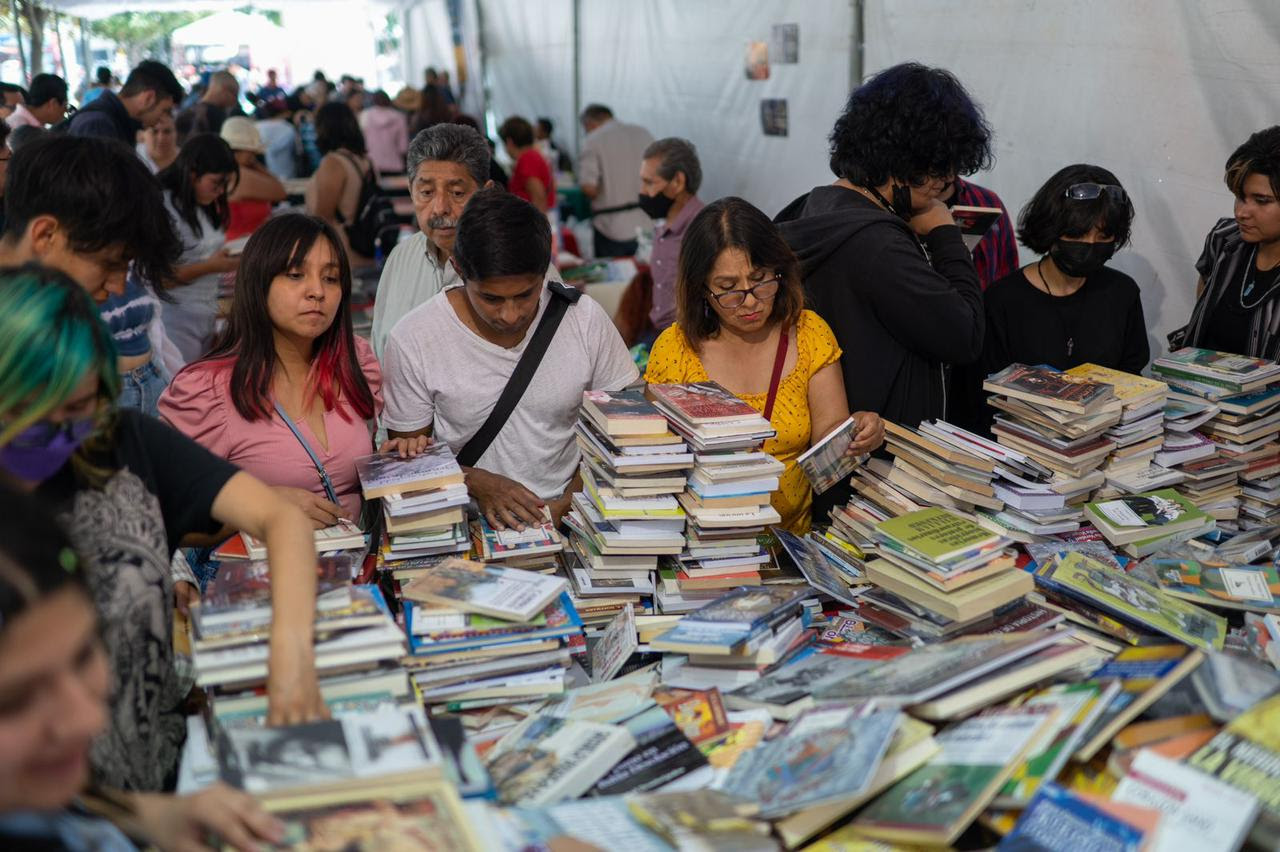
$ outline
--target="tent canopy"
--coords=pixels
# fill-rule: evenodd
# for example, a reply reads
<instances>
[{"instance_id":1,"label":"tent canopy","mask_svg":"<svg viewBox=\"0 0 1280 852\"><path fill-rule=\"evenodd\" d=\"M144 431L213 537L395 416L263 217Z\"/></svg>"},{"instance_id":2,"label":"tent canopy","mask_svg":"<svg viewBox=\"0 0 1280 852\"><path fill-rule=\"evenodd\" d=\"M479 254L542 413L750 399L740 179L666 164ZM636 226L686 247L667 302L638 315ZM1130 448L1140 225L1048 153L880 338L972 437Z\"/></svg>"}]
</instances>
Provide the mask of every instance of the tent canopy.
<instances>
[{"instance_id":1,"label":"tent canopy","mask_svg":"<svg viewBox=\"0 0 1280 852\"><path fill-rule=\"evenodd\" d=\"M246 6L245 0L129 0L125 3L121 0L45 0L44 5L71 15L92 19L99 19L123 12L209 11L214 12L231 11ZM343 0L259 0L253 3L254 8L262 10L286 10L308 7L312 8L327 3L343 2ZM370 0L376 5L390 8L398 5L394 0Z\"/></svg>"},{"instance_id":2,"label":"tent canopy","mask_svg":"<svg viewBox=\"0 0 1280 852\"><path fill-rule=\"evenodd\" d=\"M234 11L220 11L173 30L172 37L173 43L190 46L198 46L248 43L282 38L286 31L262 16L249 15Z\"/></svg>"}]
</instances>

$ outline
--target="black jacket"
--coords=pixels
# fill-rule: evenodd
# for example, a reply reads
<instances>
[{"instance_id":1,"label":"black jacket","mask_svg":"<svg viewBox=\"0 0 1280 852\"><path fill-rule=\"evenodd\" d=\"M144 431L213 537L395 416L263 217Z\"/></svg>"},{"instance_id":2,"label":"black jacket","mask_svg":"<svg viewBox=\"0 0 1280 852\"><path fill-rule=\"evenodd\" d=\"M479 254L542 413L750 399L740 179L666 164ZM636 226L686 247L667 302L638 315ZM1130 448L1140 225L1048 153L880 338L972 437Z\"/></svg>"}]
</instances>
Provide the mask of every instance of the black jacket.
<instances>
[{"instance_id":1,"label":"black jacket","mask_svg":"<svg viewBox=\"0 0 1280 852\"><path fill-rule=\"evenodd\" d=\"M117 95L111 91L105 91L88 105L81 109L54 130L64 130L71 135L80 136L114 138L124 142L131 148L136 144L137 131L141 129L141 124L131 117Z\"/></svg>"},{"instance_id":2,"label":"black jacket","mask_svg":"<svg viewBox=\"0 0 1280 852\"><path fill-rule=\"evenodd\" d=\"M892 421L913 427L923 420L946 417L948 389L947 365L973 362L982 354L984 317L979 277L957 226L938 227L923 238L927 256L908 225L856 192L837 186L820 186L788 205L775 220L800 261L808 305L829 323L843 351L842 369L850 411L871 410Z\"/></svg>"}]
</instances>

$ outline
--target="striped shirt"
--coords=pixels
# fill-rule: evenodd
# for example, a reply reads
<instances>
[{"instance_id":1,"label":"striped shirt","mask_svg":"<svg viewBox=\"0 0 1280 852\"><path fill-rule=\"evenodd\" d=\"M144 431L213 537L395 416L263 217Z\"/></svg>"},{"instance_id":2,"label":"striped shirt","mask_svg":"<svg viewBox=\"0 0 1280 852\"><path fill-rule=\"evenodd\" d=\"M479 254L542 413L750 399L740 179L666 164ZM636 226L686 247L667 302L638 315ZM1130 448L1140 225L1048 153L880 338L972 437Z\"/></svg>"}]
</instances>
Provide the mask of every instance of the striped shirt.
<instances>
[{"instance_id":1,"label":"striped shirt","mask_svg":"<svg viewBox=\"0 0 1280 852\"><path fill-rule=\"evenodd\" d=\"M1016 271L1019 267L1018 251L1013 224L1003 202L995 192L957 177L954 204L961 206L997 208L1005 211L974 249L973 260L979 275L981 285L984 290L993 283Z\"/></svg>"}]
</instances>

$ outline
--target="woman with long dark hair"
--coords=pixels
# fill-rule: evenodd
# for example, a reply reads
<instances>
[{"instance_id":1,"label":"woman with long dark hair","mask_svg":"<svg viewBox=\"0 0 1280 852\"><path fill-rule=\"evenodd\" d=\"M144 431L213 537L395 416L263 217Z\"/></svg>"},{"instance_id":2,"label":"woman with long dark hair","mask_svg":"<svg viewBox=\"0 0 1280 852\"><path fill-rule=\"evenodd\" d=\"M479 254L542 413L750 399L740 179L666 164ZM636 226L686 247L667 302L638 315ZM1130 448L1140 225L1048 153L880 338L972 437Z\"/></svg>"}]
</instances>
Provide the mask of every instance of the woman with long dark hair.
<instances>
[{"instance_id":1,"label":"woman with long dark hair","mask_svg":"<svg viewBox=\"0 0 1280 852\"><path fill-rule=\"evenodd\" d=\"M768 417L777 433L763 448L786 465L777 490L771 500L785 527L800 535L810 530L811 487L795 460L850 416L839 361L842 352L827 322L805 308L799 263L774 224L759 210L741 198L727 197L706 206L693 220L683 238L677 277L677 321L656 338L644 377L649 384L716 381ZM883 441L883 424L874 412L857 412L857 435L848 452L859 454L875 449Z\"/></svg>"},{"instance_id":2,"label":"woman with long dark hair","mask_svg":"<svg viewBox=\"0 0 1280 852\"><path fill-rule=\"evenodd\" d=\"M354 459L373 452L370 425L381 409L381 371L368 343L354 335L350 316L351 271L336 230L317 217L289 214L270 219L249 239L236 279L233 307L226 330L208 355L180 372L160 399L160 417L202 445L272 485L290 501L300 505L318 528L360 516L361 492ZM430 444L424 437L391 441L383 447L414 453Z\"/></svg>"},{"instance_id":3,"label":"woman with long dark hair","mask_svg":"<svg viewBox=\"0 0 1280 852\"><path fill-rule=\"evenodd\" d=\"M361 191L365 181L372 173L373 166L367 156L367 146L356 116L346 104L332 101L317 109L314 121L318 148L323 156L305 191L306 211L332 225L342 237L344 246L350 251L343 225L353 225L359 212ZM368 261L363 256L355 255L359 266Z\"/></svg>"},{"instance_id":4,"label":"woman with long dark hair","mask_svg":"<svg viewBox=\"0 0 1280 852\"><path fill-rule=\"evenodd\" d=\"M187 140L173 163L158 175L172 220L183 244L183 252L174 270L174 279L159 283L170 290L172 300L162 306L165 331L186 362L192 361L204 354L213 340L218 312L218 283L223 275L238 268L238 259L225 251L226 229L230 217L228 193L238 180L239 170L235 157L228 144L215 134L198 134Z\"/></svg>"}]
</instances>

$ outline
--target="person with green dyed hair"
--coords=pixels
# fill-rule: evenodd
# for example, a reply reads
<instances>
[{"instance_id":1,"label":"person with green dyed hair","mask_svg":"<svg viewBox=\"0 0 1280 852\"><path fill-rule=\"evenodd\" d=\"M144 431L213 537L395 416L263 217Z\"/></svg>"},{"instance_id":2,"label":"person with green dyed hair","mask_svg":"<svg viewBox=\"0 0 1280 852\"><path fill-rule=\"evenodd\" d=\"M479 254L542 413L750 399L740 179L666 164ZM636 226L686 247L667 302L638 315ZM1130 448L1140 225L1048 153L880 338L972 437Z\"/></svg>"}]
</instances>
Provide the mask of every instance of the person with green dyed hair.
<instances>
[{"instance_id":1,"label":"person with green dyed hair","mask_svg":"<svg viewBox=\"0 0 1280 852\"><path fill-rule=\"evenodd\" d=\"M0 270L0 475L53 508L78 551L101 622L113 674L113 698L108 732L94 741L92 759L95 782L128 791L166 790L175 777L185 725L181 709L187 690L174 668L172 631L175 586L169 560L184 538L238 529L267 542L270 555L273 611L268 687L272 723L289 723L318 718L326 713L316 682L313 639L316 558L310 524L299 508L278 498L270 488L151 417L113 407L118 382L114 346L90 295L62 272L31 264Z\"/></svg>"}]
</instances>

